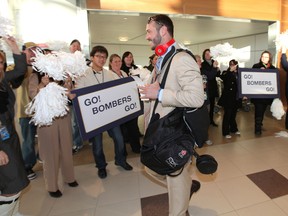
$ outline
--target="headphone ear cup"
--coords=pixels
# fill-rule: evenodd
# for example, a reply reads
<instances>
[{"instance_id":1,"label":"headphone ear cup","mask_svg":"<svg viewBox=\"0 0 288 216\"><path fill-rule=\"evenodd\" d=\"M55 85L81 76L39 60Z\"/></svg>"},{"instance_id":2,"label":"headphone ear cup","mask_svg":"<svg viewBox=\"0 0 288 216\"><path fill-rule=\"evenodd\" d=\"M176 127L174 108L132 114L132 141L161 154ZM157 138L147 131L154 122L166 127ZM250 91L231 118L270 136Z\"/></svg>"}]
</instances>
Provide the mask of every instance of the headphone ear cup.
<instances>
[{"instance_id":1,"label":"headphone ear cup","mask_svg":"<svg viewBox=\"0 0 288 216\"><path fill-rule=\"evenodd\" d=\"M205 155L198 156L196 160L196 166L199 171L203 174L211 174L215 173L218 167L218 164L214 157L210 155L204 154Z\"/></svg>"},{"instance_id":2,"label":"headphone ear cup","mask_svg":"<svg viewBox=\"0 0 288 216\"><path fill-rule=\"evenodd\" d=\"M167 45L166 44L164 45L158 45L155 49L155 51L156 55L160 56L164 54L165 53L167 49Z\"/></svg>"},{"instance_id":3,"label":"headphone ear cup","mask_svg":"<svg viewBox=\"0 0 288 216\"><path fill-rule=\"evenodd\" d=\"M155 54L159 56L161 56L166 53L167 49L176 41L173 39L170 40L170 41L165 44L156 46L155 50Z\"/></svg>"}]
</instances>

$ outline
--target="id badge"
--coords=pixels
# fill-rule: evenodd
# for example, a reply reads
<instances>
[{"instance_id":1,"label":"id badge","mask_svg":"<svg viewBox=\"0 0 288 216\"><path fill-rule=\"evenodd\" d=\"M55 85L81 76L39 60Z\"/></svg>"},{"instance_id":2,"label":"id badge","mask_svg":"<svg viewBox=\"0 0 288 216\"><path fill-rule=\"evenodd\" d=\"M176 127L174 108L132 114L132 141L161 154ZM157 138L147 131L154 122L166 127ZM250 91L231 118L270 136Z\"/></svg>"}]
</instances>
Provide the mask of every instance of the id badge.
<instances>
[{"instance_id":1,"label":"id badge","mask_svg":"<svg viewBox=\"0 0 288 216\"><path fill-rule=\"evenodd\" d=\"M10 138L10 135L6 127L5 126L1 126L3 127L0 127L0 132L1 140L4 141Z\"/></svg>"}]
</instances>

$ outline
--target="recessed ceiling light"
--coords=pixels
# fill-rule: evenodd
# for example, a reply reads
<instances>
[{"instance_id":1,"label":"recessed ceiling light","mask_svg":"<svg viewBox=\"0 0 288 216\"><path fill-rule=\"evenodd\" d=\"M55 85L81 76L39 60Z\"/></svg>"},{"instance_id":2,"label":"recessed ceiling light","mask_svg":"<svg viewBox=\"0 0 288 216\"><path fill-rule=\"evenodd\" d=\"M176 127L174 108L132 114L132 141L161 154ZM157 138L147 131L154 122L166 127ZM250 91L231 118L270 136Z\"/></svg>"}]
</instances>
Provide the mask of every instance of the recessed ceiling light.
<instances>
[{"instance_id":1,"label":"recessed ceiling light","mask_svg":"<svg viewBox=\"0 0 288 216\"><path fill-rule=\"evenodd\" d=\"M191 43L191 41L187 40L182 42L184 43L182 44L186 45L190 45Z\"/></svg>"},{"instance_id":2,"label":"recessed ceiling light","mask_svg":"<svg viewBox=\"0 0 288 216\"><path fill-rule=\"evenodd\" d=\"M118 37L119 41L124 42L128 41L128 37L119 37L119 39Z\"/></svg>"}]
</instances>

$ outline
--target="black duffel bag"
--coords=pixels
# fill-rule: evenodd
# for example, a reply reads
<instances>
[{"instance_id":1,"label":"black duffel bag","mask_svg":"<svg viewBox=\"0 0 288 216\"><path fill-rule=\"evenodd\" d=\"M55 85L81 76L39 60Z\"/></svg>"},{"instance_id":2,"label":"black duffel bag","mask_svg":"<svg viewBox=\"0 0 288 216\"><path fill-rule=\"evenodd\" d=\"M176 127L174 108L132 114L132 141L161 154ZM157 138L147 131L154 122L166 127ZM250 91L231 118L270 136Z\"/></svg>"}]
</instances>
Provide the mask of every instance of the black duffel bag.
<instances>
[{"instance_id":1,"label":"black duffel bag","mask_svg":"<svg viewBox=\"0 0 288 216\"><path fill-rule=\"evenodd\" d=\"M158 113L154 114L146 131L141 149L141 153L140 157L143 164L152 170L159 174L164 175L168 175L179 170L179 175L181 170L191 157L193 152L194 146L194 140L192 136L187 128L183 119L183 109L175 108L172 112L160 119Z\"/></svg>"}]
</instances>

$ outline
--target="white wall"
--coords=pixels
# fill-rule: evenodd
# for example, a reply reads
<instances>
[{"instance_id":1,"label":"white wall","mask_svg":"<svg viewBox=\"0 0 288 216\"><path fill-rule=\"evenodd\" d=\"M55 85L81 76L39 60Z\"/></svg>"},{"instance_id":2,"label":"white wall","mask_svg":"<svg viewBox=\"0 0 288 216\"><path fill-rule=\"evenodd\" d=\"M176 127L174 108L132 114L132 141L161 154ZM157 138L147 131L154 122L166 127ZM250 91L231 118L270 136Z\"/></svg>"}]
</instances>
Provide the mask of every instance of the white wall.
<instances>
[{"instance_id":1,"label":"white wall","mask_svg":"<svg viewBox=\"0 0 288 216\"><path fill-rule=\"evenodd\" d=\"M195 45L187 46L193 53L202 56L202 52L206 49L218 44L222 44L227 42L235 48L237 49L241 49L241 59L235 59L239 61L241 67L251 67L260 60L260 56L263 51L268 49L268 33L263 33L265 34L260 34L249 36L227 39L199 44ZM108 48L109 55L115 53L121 56L125 51L129 51L133 53L135 64L143 66L148 65L149 60L149 56L153 54L147 42L147 46L132 45L114 44L100 44ZM229 60L226 62L220 62L221 70L227 69Z\"/></svg>"},{"instance_id":2,"label":"white wall","mask_svg":"<svg viewBox=\"0 0 288 216\"><path fill-rule=\"evenodd\" d=\"M5 11L11 11L12 16L8 17L13 20L15 24L15 35L22 44L25 42L31 41L38 43L59 42L68 46L73 39L78 39L81 43L84 53L89 54L89 37L87 17L87 12L77 7L73 4L63 0L12 0L8 0L9 7L0 9L0 15L2 16ZM6 0L0 0L1 1L8 1Z\"/></svg>"},{"instance_id":3,"label":"white wall","mask_svg":"<svg viewBox=\"0 0 288 216\"><path fill-rule=\"evenodd\" d=\"M230 39L225 39L218 41L211 42L190 46L189 47L195 55L196 54L200 55L202 58L202 54L205 49L209 48L218 44L222 44L228 42L231 46L232 44L233 48L240 49L242 54L241 59L235 59L237 60L241 63L241 67L252 67L255 63L259 62L260 56L263 51L268 49L268 35L269 34L265 33L264 34L260 34L249 36L241 37ZM227 69L228 65L228 62L221 62L221 69Z\"/></svg>"}]
</instances>

